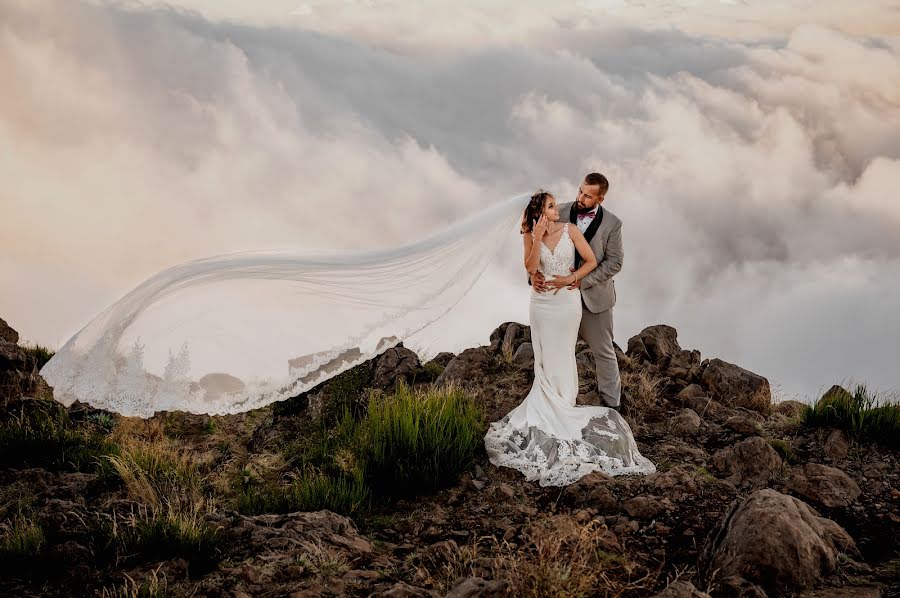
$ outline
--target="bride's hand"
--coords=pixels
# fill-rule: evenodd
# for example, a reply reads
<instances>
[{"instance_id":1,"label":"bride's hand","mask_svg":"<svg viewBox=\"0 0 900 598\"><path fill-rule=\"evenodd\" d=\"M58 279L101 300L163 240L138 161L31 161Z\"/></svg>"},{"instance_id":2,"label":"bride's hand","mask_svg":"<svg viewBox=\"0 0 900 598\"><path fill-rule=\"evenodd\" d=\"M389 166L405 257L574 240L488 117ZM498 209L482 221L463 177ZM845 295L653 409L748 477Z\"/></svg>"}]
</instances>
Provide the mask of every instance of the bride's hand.
<instances>
[{"instance_id":1,"label":"bride's hand","mask_svg":"<svg viewBox=\"0 0 900 598\"><path fill-rule=\"evenodd\" d=\"M555 288L554 294L558 293L561 288L569 286L574 283L574 275L569 275L565 276L555 275L553 279L546 282L546 285L551 288Z\"/></svg>"},{"instance_id":2,"label":"bride's hand","mask_svg":"<svg viewBox=\"0 0 900 598\"><path fill-rule=\"evenodd\" d=\"M535 225L533 231L536 239L540 241L547 232L549 224L549 220L542 214L539 219Z\"/></svg>"}]
</instances>

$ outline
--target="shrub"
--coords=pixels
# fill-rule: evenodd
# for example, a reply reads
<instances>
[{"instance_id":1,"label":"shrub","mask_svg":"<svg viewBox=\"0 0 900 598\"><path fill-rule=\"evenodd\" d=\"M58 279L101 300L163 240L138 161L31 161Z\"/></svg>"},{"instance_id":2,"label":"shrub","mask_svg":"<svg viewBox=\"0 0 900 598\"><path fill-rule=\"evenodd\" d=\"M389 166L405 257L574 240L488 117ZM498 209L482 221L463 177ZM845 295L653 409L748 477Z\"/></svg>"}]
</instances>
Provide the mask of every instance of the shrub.
<instances>
[{"instance_id":1,"label":"shrub","mask_svg":"<svg viewBox=\"0 0 900 598\"><path fill-rule=\"evenodd\" d=\"M883 403L875 393L870 393L865 385L857 385L852 393L836 385L812 406L808 406L803 414L803 422L807 427L830 426L845 429L853 437L859 440L874 442L890 447L900 446L900 404Z\"/></svg>"},{"instance_id":2,"label":"shrub","mask_svg":"<svg viewBox=\"0 0 900 598\"><path fill-rule=\"evenodd\" d=\"M7 559L18 560L37 557L43 552L46 542L43 530L34 520L19 513L12 520L0 539L0 560L5 562Z\"/></svg>"},{"instance_id":3,"label":"shrub","mask_svg":"<svg viewBox=\"0 0 900 598\"><path fill-rule=\"evenodd\" d=\"M103 434L91 429L76 428L70 420L64 407L54 400L38 399L28 399L19 404L19 410L0 423L0 467L43 467L49 469L73 469L81 471L105 468L106 464L102 457L118 453L118 446Z\"/></svg>"},{"instance_id":4,"label":"shrub","mask_svg":"<svg viewBox=\"0 0 900 598\"><path fill-rule=\"evenodd\" d=\"M394 394L383 397L373 395L369 403L368 414L360 430L357 447L369 483L378 493L390 495L404 495L433 490L455 482L459 473L470 466L476 450L481 446L484 432L483 414L471 397L455 386L415 391L401 381Z\"/></svg>"}]
</instances>

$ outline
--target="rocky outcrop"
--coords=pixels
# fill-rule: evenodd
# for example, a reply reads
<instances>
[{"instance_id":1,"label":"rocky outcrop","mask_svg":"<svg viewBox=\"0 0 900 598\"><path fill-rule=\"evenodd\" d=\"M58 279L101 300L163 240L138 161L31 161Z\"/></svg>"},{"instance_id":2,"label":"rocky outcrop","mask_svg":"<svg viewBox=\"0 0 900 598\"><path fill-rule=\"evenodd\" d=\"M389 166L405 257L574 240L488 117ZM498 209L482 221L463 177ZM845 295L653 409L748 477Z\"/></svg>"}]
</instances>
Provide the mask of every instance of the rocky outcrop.
<instances>
[{"instance_id":1,"label":"rocky outcrop","mask_svg":"<svg viewBox=\"0 0 900 598\"><path fill-rule=\"evenodd\" d=\"M771 390L767 379L741 367L724 361L720 359L711 359L703 371L701 379L702 383L709 391L712 397L722 403L733 406L744 407L765 413L769 412L771 408Z\"/></svg>"},{"instance_id":2,"label":"rocky outcrop","mask_svg":"<svg viewBox=\"0 0 900 598\"><path fill-rule=\"evenodd\" d=\"M821 517L808 505L799 499L785 495L771 489L762 489L751 494L744 500L735 502L711 532L700 558L699 565L701 575L709 581L732 576L742 577L772 592L790 592L809 587L837 571L841 554L858 555L854 541L846 531L833 521Z\"/></svg>"},{"instance_id":3,"label":"rocky outcrop","mask_svg":"<svg viewBox=\"0 0 900 598\"><path fill-rule=\"evenodd\" d=\"M402 380L408 383L412 382L420 368L419 358L416 353L400 344L387 350L375 359L373 385L379 388L390 390L394 388L398 380Z\"/></svg>"},{"instance_id":4,"label":"rocky outcrop","mask_svg":"<svg viewBox=\"0 0 900 598\"><path fill-rule=\"evenodd\" d=\"M23 397L52 398L52 389L43 379L39 373L38 363L35 357L24 348L18 345L19 336L17 331L10 327L4 320L0 319L0 410L5 409L9 401Z\"/></svg>"},{"instance_id":5,"label":"rocky outcrop","mask_svg":"<svg viewBox=\"0 0 900 598\"><path fill-rule=\"evenodd\" d=\"M445 369L435 381L436 385L441 386L450 383L464 384L478 382L486 375L491 356L485 347L478 347L465 350L448 363Z\"/></svg>"}]
</instances>

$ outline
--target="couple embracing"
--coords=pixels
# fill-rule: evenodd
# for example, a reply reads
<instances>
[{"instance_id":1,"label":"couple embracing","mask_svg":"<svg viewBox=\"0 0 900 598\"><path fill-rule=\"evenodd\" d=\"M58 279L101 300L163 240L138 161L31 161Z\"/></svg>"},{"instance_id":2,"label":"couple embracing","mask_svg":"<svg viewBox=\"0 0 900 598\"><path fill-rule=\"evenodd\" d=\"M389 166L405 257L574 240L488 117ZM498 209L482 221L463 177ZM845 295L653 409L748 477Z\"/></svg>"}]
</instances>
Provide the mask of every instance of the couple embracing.
<instances>
[{"instance_id":1,"label":"couple embracing","mask_svg":"<svg viewBox=\"0 0 900 598\"><path fill-rule=\"evenodd\" d=\"M502 419L491 424L484 440L491 463L514 468L542 486L567 486L593 470L610 475L653 473L656 467L639 452L630 426L617 410L621 400L621 381L613 345L612 309L616 300L613 276L623 267L621 220L602 206L609 184L601 173L587 174L574 202L558 205L554 196L544 190L533 195L522 217L524 261L532 289L529 309L532 344L535 358L533 386L525 399ZM586 341L594 356L598 390L606 406L575 405L579 383L574 348L579 335Z\"/></svg>"}]
</instances>

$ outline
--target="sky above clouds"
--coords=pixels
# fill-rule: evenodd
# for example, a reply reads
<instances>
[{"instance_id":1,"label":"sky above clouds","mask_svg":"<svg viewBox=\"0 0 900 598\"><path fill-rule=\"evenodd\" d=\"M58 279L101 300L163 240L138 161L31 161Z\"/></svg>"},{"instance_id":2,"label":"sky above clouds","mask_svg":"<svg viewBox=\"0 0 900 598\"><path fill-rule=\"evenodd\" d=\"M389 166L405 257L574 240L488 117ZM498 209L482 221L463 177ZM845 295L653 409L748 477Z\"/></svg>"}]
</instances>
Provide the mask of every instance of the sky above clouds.
<instances>
[{"instance_id":1,"label":"sky above clouds","mask_svg":"<svg viewBox=\"0 0 900 598\"><path fill-rule=\"evenodd\" d=\"M894 196L900 185L900 1L571 2L223 1L144 2L0 0L0 214L0 314L26 339L57 347L115 300L156 271L185 260L238 250L283 247L369 248L390 246L431 233L487 203L542 186L568 202L586 171L601 171L612 183L604 205L624 220L625 266L617 278L616 339L620 346L647 324L666 323L677 327L682 345L765 374L783 398L810 398L836 382L859 381L889 392L900 388L900 205ZM426 352L485 344L492 328L505 320L527 321L527 290L522 285L519 239L512 232L509 245L455 312L409 342Z\"/></svg>"}]
</instances>

